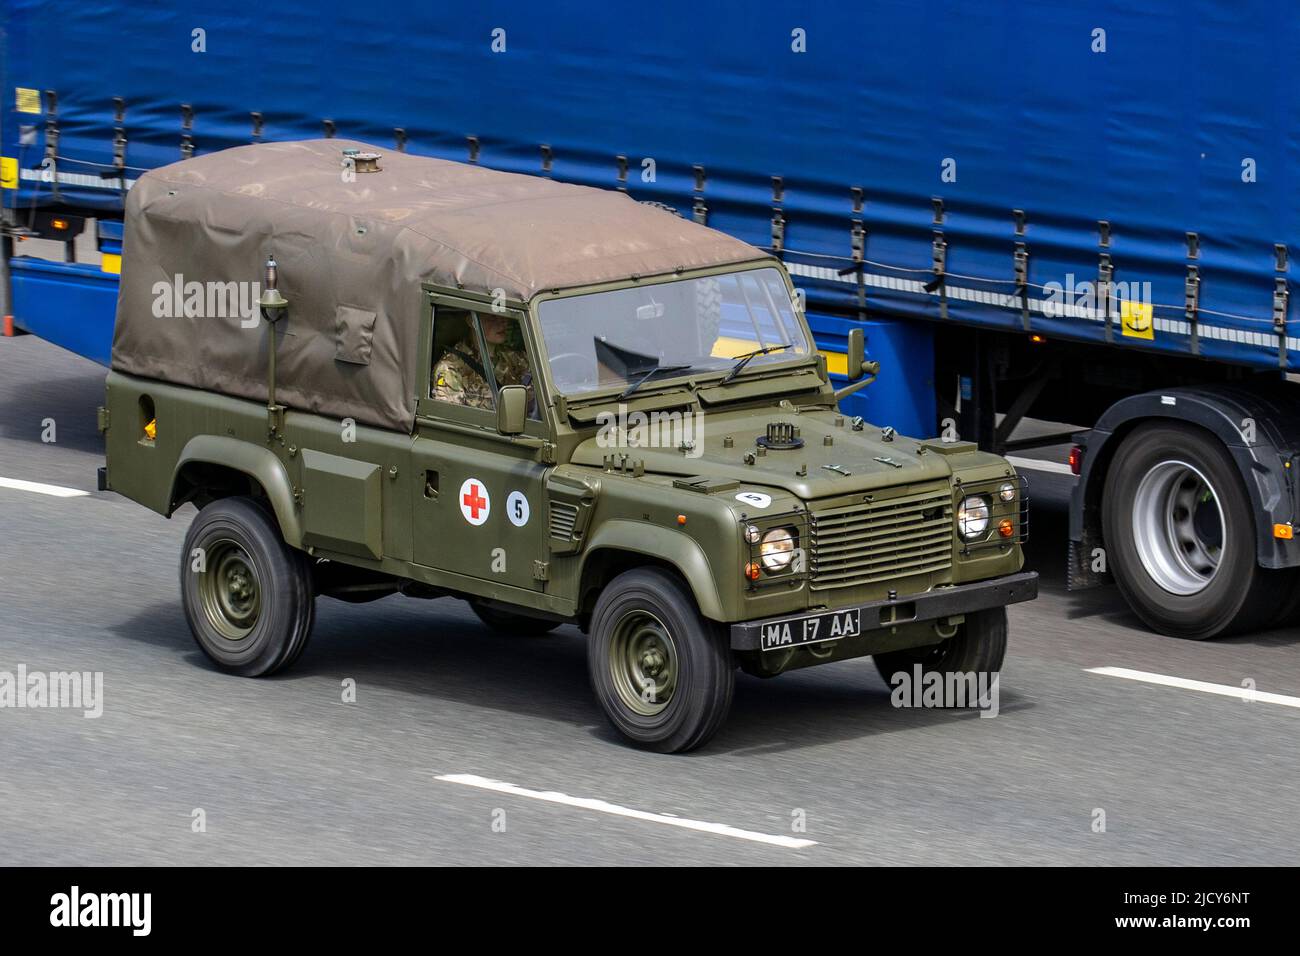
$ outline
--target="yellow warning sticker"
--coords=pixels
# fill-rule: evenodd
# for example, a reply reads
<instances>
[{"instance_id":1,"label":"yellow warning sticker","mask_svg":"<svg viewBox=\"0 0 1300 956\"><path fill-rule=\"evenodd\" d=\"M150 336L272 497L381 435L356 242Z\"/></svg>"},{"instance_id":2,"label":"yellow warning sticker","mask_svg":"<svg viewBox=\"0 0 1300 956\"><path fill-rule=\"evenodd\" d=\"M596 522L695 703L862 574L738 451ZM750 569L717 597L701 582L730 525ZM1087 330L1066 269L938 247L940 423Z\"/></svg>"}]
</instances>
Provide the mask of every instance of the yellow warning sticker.
<instances>
[{"instance_id":1,"label":"yellow warning sticker","mask_svg":"<svg viewBox=\"0 0 1300 956\"><path fill-rule=\"evenodd\" d=\"M16 91L16 108L18 112L23 113L37 114L41 113L40 98L39 90L19 87Z\"/></svg>"},{"instance_id":2,"label":"yellow warning sticker","mask_svg":"<svg viewBox=\"0 0 1300 956\"><path fill-rule=\"evenodd\" d=\"M0 157L0 188L9 189L16 189L18 186L18 168L17 159L12 157Z\"/></svg>"},{"instance_id":3,"label":"yellow warning sticker","mask_svg":"<svg viewBox=\"0 0 1300 956\"><path fill-rule=\"evenodd\" d=\"M1149 340L1154 340L1153 307L1151 303L1137 301L1121 300L1120 305L1120 313L1123 336Z\"/></svg>"},{"instance_id":4,"label":"yellow warning sticker","mask_svg":"<svg viewBox=\"0 0 1300 956\"><path fill-rule=\"evenodd\" d=\"M101 272L119 275L121 274L121 254L103 253L101 259Z\"/></svg>"}]
</instances>

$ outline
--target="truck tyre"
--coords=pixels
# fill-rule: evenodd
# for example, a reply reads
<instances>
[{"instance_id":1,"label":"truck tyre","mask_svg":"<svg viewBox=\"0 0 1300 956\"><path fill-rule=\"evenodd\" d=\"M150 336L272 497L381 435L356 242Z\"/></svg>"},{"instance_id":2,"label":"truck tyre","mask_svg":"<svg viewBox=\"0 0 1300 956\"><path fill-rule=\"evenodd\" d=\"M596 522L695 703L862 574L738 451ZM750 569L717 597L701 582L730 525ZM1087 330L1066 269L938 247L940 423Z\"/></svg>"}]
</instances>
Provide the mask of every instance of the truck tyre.
<instances>
[{"instance_id":1,"label":"truck tyre","mask_svg":"<svg viewBox=\"0 0 1300 956\"><path fill-rule=\"evenodd\" d=\"M203 508L191 524L186 536L180 570L182 599L189 626L200 649L224 672L250 677L266 676L288 666L302 653L314 622L314 595L308 556L286 545L272 514L249 498L234 497L216 500Z\"/></svg>"},{"instance_id":2,"label":"truck tyre","mask_svg":"<svg viewBox=\"0 0 1300 956\"><path fill-rule=\"evenodd\" d=\"M505 611L475 602L470 602L470 607L483 624L493 630L503 634L514 636L539 636L549 633L559 627L562 622L537 618Z\"/></svg>"},{"instance_id":3,"label":"truck tyre","mask_svg":"<svg viewBox=\"0 0 1300 956\"><path fill-rule=\"evenodd\" d=\"M957 634L935 645L901 649L872 656L882 678L892 687L894 674L902 672L913 678L916 666L920 664L922 677L929 673L950 674L975 674L977 681L987 682L976 686L982 691L984 687L992 687L1002 667L1007 647L1007 617L1005 608L994 608L967 614ZM967 700L967 705L975 705L978 701Z\"/></svg>"},{"instance_id":4,"label":"truck tyre","mask_svg":"<svg viewBox=\"0 0 1300 956\"><path fill-rule=\"evenodd\" d=\"M1176 637L1201 640L1266 624L1281 605L1295 574L1259 568L1256 561L1255 518L1239 472L1220 441L1202 430L1184 423L1152 423L1139 426L1122 442L1108 471L1101 501L1103 533L1109 567L1123 596L1137 615L1154 630Z\"/></svg>"},{"instance_id":5,"label":"truck tyre","mask_svg":"<svg viewBox=\"0 0 1300 956\"><path fill-rule=\"evenodd\" d=\"M729 646L722 628L699 615L692 593L677 576L656 568L639 568L622 573L604 588L593 611L588 648L589 673L595 695L612 725L634 745L661 753L685 752L706 743L721 726L730 708L734 684L734 671Z\"/></svg>"}]
</instances>

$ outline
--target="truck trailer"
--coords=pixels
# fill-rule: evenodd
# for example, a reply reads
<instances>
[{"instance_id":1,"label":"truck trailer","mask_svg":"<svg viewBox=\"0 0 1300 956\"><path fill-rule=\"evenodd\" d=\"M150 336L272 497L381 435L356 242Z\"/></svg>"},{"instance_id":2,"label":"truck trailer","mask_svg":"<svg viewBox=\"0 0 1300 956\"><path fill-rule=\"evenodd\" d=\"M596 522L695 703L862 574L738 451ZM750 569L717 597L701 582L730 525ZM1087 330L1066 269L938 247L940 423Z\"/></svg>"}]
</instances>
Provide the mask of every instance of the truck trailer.
<instances>
[{"instance_id":1,"label":"truck trailer","mask_svg":"<svg viewBox=\"0 0 1300 956\"><path fill-rule=\"evenodd\" d=\"M1073 444L1069 574L1072 588L1114 581L1142 620L1163 633L1199 639L1292 620L1300 559L1296 364L1300 354L1291 289L1300 197L1300 92L1288 69L1300 22L1263 2L1053 3L878 2L808 8L774 3L624 7L495 3L374 8L330 2L213 11L198 3L77 6L15 0L0 15L4 105L0 133L6 322L107 364L118 288L125 197L142 173L196 155L256 142L345 137L388 149L626 192L773 253L793 278L832 378L847 383L850 332L861 328L880 371L872 386L844 399L841 411L899 431L1013 454L1033 444ZM1026 416L1072 426L1030 441L1015 431ZM111 54L129 48L130 68Z\"/></svg>"}]
</instances>

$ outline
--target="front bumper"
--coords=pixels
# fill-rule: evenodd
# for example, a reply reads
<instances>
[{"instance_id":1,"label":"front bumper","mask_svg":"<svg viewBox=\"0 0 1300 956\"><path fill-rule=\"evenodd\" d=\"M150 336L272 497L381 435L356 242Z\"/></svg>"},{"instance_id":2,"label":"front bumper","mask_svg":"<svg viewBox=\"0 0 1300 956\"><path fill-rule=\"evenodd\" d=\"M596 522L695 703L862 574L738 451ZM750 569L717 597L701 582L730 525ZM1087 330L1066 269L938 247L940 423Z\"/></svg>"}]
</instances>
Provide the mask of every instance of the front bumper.
<instances>
[{"instance_id":1,"label":"front bumper","mask_svg":"<svg viewBox=\"0 0 1300 956\"><path fill-rule=\"evenodd\" d=\"M1037 595L1038 574L1034 572L1021 572L971 583L936 588L932 591L897 598L778 617L737 623L730 626L730 642L732 650L751 651L760 650L760 636L764 628L776 624L801 620L811 615L857 608L861 616L861 631L864 636L872 631L907 624L928 622L951 616L979 611L1034 599Z\"/></svg>"}]
</instances>

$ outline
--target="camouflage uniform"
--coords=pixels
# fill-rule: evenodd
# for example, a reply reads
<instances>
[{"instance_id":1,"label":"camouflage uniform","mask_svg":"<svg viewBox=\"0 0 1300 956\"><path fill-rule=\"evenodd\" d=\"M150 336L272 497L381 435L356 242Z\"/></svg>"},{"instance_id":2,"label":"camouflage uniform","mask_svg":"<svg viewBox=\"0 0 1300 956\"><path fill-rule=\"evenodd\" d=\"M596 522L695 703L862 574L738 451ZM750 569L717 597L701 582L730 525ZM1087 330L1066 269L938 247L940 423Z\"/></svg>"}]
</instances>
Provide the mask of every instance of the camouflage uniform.
<instances>
[{"instance_id":1,"label":"camouflage uniform","mask_svg":"<svg viewBox=\"0 0 1300 956\"><path fill-rule=\"evenodd\" d=\"M478 359L478 348L463 339L452 350L445 353L435 366L433 372L433 395L435 399L477 408L490 409L494 407L493 397L486 381L463 357L467 355ZM525 377L530 369L524 350L502 343L488 346L497 385L526 384Z\"/></svg>"}]
</instances>

